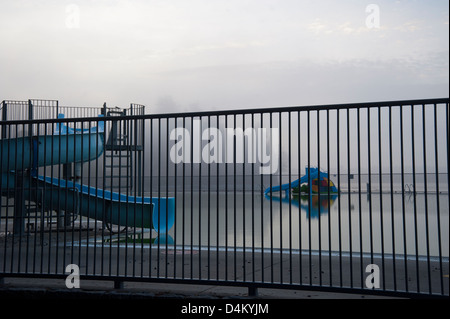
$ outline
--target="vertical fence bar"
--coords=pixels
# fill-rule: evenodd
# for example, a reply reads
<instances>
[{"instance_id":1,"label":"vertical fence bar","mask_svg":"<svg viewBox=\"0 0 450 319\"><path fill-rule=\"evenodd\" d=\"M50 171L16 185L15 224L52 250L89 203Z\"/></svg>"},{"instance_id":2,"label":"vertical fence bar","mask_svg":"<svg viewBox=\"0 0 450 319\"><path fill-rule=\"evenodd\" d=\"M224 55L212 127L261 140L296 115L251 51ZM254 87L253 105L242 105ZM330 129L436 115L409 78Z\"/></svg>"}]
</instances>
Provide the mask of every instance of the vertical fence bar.
<instances>
[{"instance_id":1,"label":"vertical fence bar","mask_svg":"<svg viewBox=\"0 0 450 319\"><path fill-rule=\"evenodd\" d=\"M299 215L298 219L299 219L298 227L299 231L298 230L299 250L299 284L302 285L303 283L303 248L302 237L303 233L302 222L301 211L299 208ZM298 161L298 175L299 181L301 178L301 153L302 155L301 148L301 112L297 110L297 122L298 120L297 129L297 145L298 151L297 149ZM299 182L299 199L300 201L301 190L301 186Z\"/></svg>"},{"instance_id":2,"label":"vertical fence bar","mask_svg":"<svg viewBox=\"0 0 450 319\"><path fill-rule=\"evenodd\" d=\"M98 223L99 219L97 217L94 223L94 231L93 250L94 250L93 259L94 261L92 274L97 275L98 272L97 267L97 240L98 236L99 236L97 232L98 228ZM99 173L99 161L98 157L95 161L94 169L95 173L95 179L94 183L95 191L95 195L97 198L101 198L100 196L98 179ZM96 137L96 145L95 150L96 154L99 154L99 149L100 129L100 123L98 120L96 123L98 135ZM98 205L95 205L94 212L95 216L99 216L99 209ZM105 122L103 122L104 130L105 128ZM102 268L100 265L100 269L102 272ZM61 176L58 176L59 181ZM101 259L103 261L103 255ZM142 261L141 264L142 266ZM141 273L142 275L142 270Z\"/></svg>"},{"instance_id":3,"label":"vertical fence bar","mask_svg":"<svg viewBox=\"0 0 450 319\"><path fill-rule=\"evenodd\" d=\"M327 171L328 175L327 184L327 197L328 219L328 256L329 278L329 287L333 286L333 279L332 256L332 237L331 230L332 232L331 224L332 226L331 217L331 201L330 186L331 182L330 159L330 124L329 111L327 108L326 113L326 129L327 153L326 151L327 157Z\"/></svg>"},{"instance_id":4,"label":"vertical fence bar","mask_svg":"<svg viewBox=\"0 0 450 319\"><path fill-rule=\"evenodd\" d=\"M198 251L198 277L201 281L202 277L202 245L203 247L202 240L202 162L201 158L202 142L202 129L203 125L202 121L202 117L200 115L199 120L199 128L198 136L199 140L196 141L199 143L198 158L199 166L198 179L198 188L199 186L198 195Z\"/></svg>"},{"instance_id":5,"label":"vertical fence bar","mask_svg":"<svg viewBox=\"0 0 450 319\"><path fill-rule=\"evenodd\" d=\"M226 160L225 167L225 246L224 250L225 258L225 279L227 282L228 278L228 163ZM229 128L228 127L228 115L225 115L225 129ZM228 135L226 138L226 144L227 146L229 142L228 139Z\"/></svg>"},{"instance_id":6,"label":"vertical fence bar","mask_svg":"<svg viewBox=\"0 0 450 319\"><path fill-rule=\"evenodd\" d=\"M391 215L391 232L392 250L393 282L393 288L395 292L397 290L396 267L396 257L395 234L395 228L394 207L393 172L393 152L392 143L393 145L392 136L392 106L389 106L389 151L390 183L390 193Z\"/></svg>"},{"instance_id":7,"label":"vertical fence bar","mask_svg":"<svg viewBox=\"0 0 450 319\"><path fill-rule=\"evenodd\" d=\"M411 127L412 149L412 160L413 182L413 190L414 196L413 200L414 208L414 229L415 241L415 245L416 277L416 285L417 283L416 292L419 293L420 289L419 270L420 272L419 263L419 254L418 235L417 208L416 197L417 193L416 174L416 164L415 155L416 157L415 148L415 136L414 132L415 118L414 114L415 110L414 103L411 107Z\"/></svg>"},{"instance_id":8,"label":"vertical fence bar","mask_svg":"<svg viewBox=\"0 0 450 319\"><path fill-rule=\"evenodd\" d=\"M439 266L440 288L440 292L443 296L444 292L444 286L443 277L444 279L443 270L442 245L441 230L441 221L440 192L439 179L440 181L439 174L439 162L438 158L439 152L438 152L437 115L437 105L435 102L434 107L434 134L435 164L436 186L436 201L437 209L436 207L437 227L438 249Z\"/></svg>"},{"instance_id":9,"label":"vertical fence bar","mask_svg":"<svg viewBox=\"0 0 450 319\"><path fill-rule=\"evenodd\" d=\"M13 190L10 189L11 174L7 173L6 180L6 189L7 194L6 201L5 232L5 240L9 234L8 228L9 224L9 211L10 207L9 202L9 198L10 194ZM11 140L9 137L7 140L7 150L6 154L7 158L6 157L7 168L9 168L11 164L10 156L12 152L11 151ZM8 246L7 245L8 241L6 239L4 242L4 257L8 256L7 248ZM6 132L8 137L12 136L11 135L11 125L6 125L5 123L6 128L8 129L4 131ZM7 272L7 258L4 258L3 263L3 272ZM2 149L2 156L3 154L3 147ZM3 176L2 179L3 181Z\"/></svg>"},{"instance_id":10,"label":"vertical fence bar","mask_svg":"<svg viewBox=\"0 0 450 319\"><path fill-rule=\"evenodd\" d=\"M360 123L361 119L360 108L358 108L357 111L357 151L358 157L357 155L358 167L358 196L359 204L358 202L359 209L359 213L358 217L359 223L359 236L360 264L360 282L361 288L364 288L363 269L364 264L363 261L363 250L362 215L362 208L361 191L362 193L361 186L361 130Z\"/></svg>"},{"instance_id":11,"label":"vertical fence bar","mask_svg":"<svg viewBox=\"0 0 450 319\"><path fill-rule=\"evenodd\" d=\"M340 133L340 115L341 117L340 109L337 110L337 126L336 130L337 136L337 166L338 188L338 233L339 241L338 239L339 245L339 277L340 287L344 286L343 285L343 270L342 237L342 226L341 195L341 165L340 138L341 140Z\"/></svg>"},{"instance_id":12,"label":"vertical fence bar","mask_svg":"<svg viewBox=\"0 0 450 319\"><path fill-rule=\"evenodd\" d=\"M137 148L138 141L137 128L138 124L138 120L134 120L130 121L130 129L129 129L131 136L130 143L133 147L130 151L130 156L134 150L134 156L131 156L130 160L133 168L130 168L130 175L133 176L131 188L132 188L134 196L133 211L133 220L135 224L133 228L133 260L138 261L137 252L137 248L138 240L140 240L140 250L139 254L141 258L141 266L139 270L139 273L142 278L142 255L144 235L144 228L143 224L144 220L143 211L143 205L144 201L139 184L141 179L141 175L137 171L141 169L138 166L138 156L140 159L140 153ZM136 277L136 263L133 263L132 277ZM142 196L142 201L141 205L138 205L137 196ZM139 223L142 225L140 228L135 225ZM141 215L138 221L138 213ZM141 212L136 212L139 208Z\"/></svg>"},{"instance_id":13,"label":"vertical fence bar","mask_svg":"<svg viewBox=\"0 0 450 319\"><path fill-rule=\"evenodd\" d=\"M403 231L403 240L404 246L403 244L404 256L404 271L405 291L409 291L408 274L408 267L407 258L408 254L407 243L407 235L406 220L405 197L405 178L404 173L405 175L404 169L405 171L404 164L404 132L403 134L404 127L404 123L403 125L404 120L403 111L406 105L401 105L400 108L400 159L401 173L402 205L402 209Z\"/></svg>"},{"instance_id":14,"label":"vertical fence bar","mask_svg":"<svg viewBox=\"0 0 450 319\"><path fill-rule=\"evenodd\" d=\"M173 277L177 279L177 259L178 231L178 215L177 217L178 209L179 198L178 195L178 159L178 152L175 152L174 165L174 188L175 204L174 213L175 217L174 230L174 245L173 243L174 254ZM178 127L178 117L174 117L174 126L173 130L177 133ZM176 136L176 139L178 139L178 136ZM174 142L177 143L177 140Z\"/></svg>"},{"instance_id":15,"label":"vertical fence bar","mask_svg":"<svg viewBox=\"0 0 450 319\"><path fill-rule=\"evenodd\" d=\"M237 273L237 207L236 203L237 191L236 180L237 172L236 174L237 166L237 139L236 135L233 135L233 241L234 241L233 245L233 249L234 277L234 281L237 281L238 274ZM237 125L236 114L233 114L233 132L236 132Z\"/></svg>"},{"instance_id":16,"label":"vertical fence bar","mask_svg":"<svg viewBox=\"0 0 450 319\"><path fill-rule=\"evenodd\" d=\"M3 195L4 189L3 184L4 180L3 169L4 161L3 156L4 158L4 144L3 140L6 136L6 126L2 123L5 119L5 101L2 101L1 105L2 109L2 122L0 122L0 128L1 136L0 145L1 149L0 156L0 167L1 171L0 182L0 233L4 227L5 228L4 232L4 236L6 239L8 233L7 224L3 225L3 210L4 204ZM4 283L4 278L0 275L0 284ZM6 259L6 254L3 254L4 258L2 259ZM2 263L0 259L0 272ZM0 244L0 251L2 248ZM4 267L3 270L4 272Z\"/></svg>"},{"instance_id":17,"label":"vertical fence bar","mask_svg":"<svg viewBox=\"0 0 450 319\"><path fill-rule=\"evenodd\" d=\"M207 174L207 192L208 196L207 205L208 206L207 213L207 225L208 223L207 236L207 279L210 280L211 278L211 222L211 163L211 151L212 150L208 149L208 153ZM208 146L211 138L211 122L209 114L207 118L208 128Z\"/></svg>"},{"instance_id":18,"label":"vertical fence bar","mask_svg":"<svg viewBox=\"0 0 450 319\"><path fill-rule=\"evenodd\" d=\"M321 219L321 198L322 194L321 189L321 169L320 146L320 139L321 141L320 132L320 110L316 110L317 140L317 154L318 176L317 180L318 192L318 198L319 202L318 209L318 251L319 267L318 271L319 275L319 285L322 286L322 234L321 230L322 226Z\"/></svg>"},{"instance_id":19,"label":"vertical fence bar","mask_svg":"<svg viewBox=\"0 0 450 319\"><path fill-rule=\"evenodd\" d=\"M20 244L24 230L23 217L25 213L25 205L23 195L23 172L21 167L19 167L15 170L14 179L15 188L14 193L15 197L14 204L13 232L12 234L13 244L18 239ZM11 255L10 272L16 271L19 272L20 270L20 257L21 245L17 248L19 249L18 256L14 258L16 249L15 245L12 246ZM22 147L20 151L18 146L16 146L15 151L15 163L19 162L23 163L24 157L23 158L25 143L22 143ZM17 271L14 267L14 262L17 257L17 262L18 264ZM16 136L18 136L18 127L16 124ZM30 127L28 131L27 135L30 134Z\"/></svg>"},{"instance_id":20,"label":"vertical fence bar","mask_svg":"<svg viewBox=\"0 0 450 319\"><path fill-rule=\"evenodd\" d=\"M282 191L280 188L280 192L279 219L279 235L280 241L279 248L280 268L279 266L280 276L280 283L283 283L283 232L282 225L283 221L282 216L283 216L282 203ZM278 153L279 151L280 173L280 179L279 183L281 186L283 177L282 174L282 121L282 114L280 111L278 114L279 140L279 148ZM290 197L290 193L289 191L289 195Z\"/></svg>"},{"instance_id":21,"label":"vertical fence bar","mask_svg":"<svg viewBox=\"0 0 450 319\"><path fill-rule=\"evenodd\" d=\"M103 211L102 216L102 227L101 236L102 240L101 249L101 271L100 275L105 275L105 266L104 262L105 258L105 242L109 239L109 253L108 258L110 261L111 255L111 241L112 235L110 231L109 236L110 237L105 240L105 231L107 223L106 222L107 215L106 212L106 199L103 195L102 206ZM105 193L107 189L106 164L106 157L103 153L102 170L102 184L103 189ZM104 125L105 139L106 143L106 133L109 129L110 122L105 121ZM106 104L104 104L103 116L107 116L106 109ZM110 274L110 262L107 268Z\"/></svg>"},{"instance_id":22,"label":"vertical fence bar","mask_svg":"<svg viewBox=\"0 0 450 319\"><path fill-rule=\"evenodd\" d=\"M308 231L309 265L309 284L312 285L312 277L313 279L312 272L312 230L311 221L312 189L312 181L310 176L311 168L311 129L311 124L310 126L311 118L311 114L309 109L307 112L307 156L308 166L306 174L308 175L308 210L307 214L308 226Z\"/></svg>"},{"instance_id":23,"label":"vertical fence bar","mask_svg":"<svg viewBox=\"0 0 450 319\"><path fill-rule=\"evenodd\" d=\"M190 210L190 241L191 245L190 262L190 278L193 279L194 264L193 261L194 239L194 218L193 214L194 214L193 204L194 200L193 196L194 192L193 185L194 173L194 153L194 147L193 149L194 141L194 119L195 118L191 117L191 143L192 151L190 155L191 155L190 179L191 183L190 188L191 195Z\"/></svg>"},{"instance_id":24,"label":"vertical fence bar","mask_svg":"<svg viewBox=\"0 0 450 319\"><path fill-rule=\"evenodd\" d=\"M382 146L381 123L381 108L379 105L378 110L378 154L379 176L380 202L380 234L381 240L382 262L382 278L383 284L382 286L385 290L385 264L384 243L384 225L383 220L384 222L383 213L383 194L382 177L383 173L382 168L383 167L382 162Z\"/></svg>"},{"instance_id":25,"label":"vertical fence bar","mask_svg":"<svg viewBox=\"0 0 450 319\"><path fill-rule=\"evenodd\" d=\"M182 258L182 279L186 278L185 277L185 258L186 236L186 230L185 226L186 222L186 188L185 173L186 167L185 154L183 154L182 175L182 199L183 203L182 214L182 253L181 260ZM186 126L186 118L184 115L182 118L183 128L187 127ZM186 149L186 139L183 139L183 149Z\"/></svg>"},{"instance_id":26,"label":"vertical fence bar","mask_svg":"<svg viewBox=\"0 0 450 319\"><path fill-rule=\"evenodd\" d=\"M87 259L86 262L84 263L82 261L82 256L83 258L82 249L83 218L81 214L79 214L78 218L79 218L78 248L79 254L79 261L78 265L81 267L83 263L86 269L86 273L84 274L87 274L88 268ZM81 140L81 152L80 156L82 160L83 159L85 154L85 148L84 150L85 145L84 136L90 133L85 133L85 131L83 130L85 122L81 121L76 123L79 124L80 128ZM82 162L78 165L82 166L80 168L80 177L78 182L81 183L83 182L84 174L83 166L83 162ZM81 208L83 204L83 198L80 196L77 197L81 200L79 204ZM74 187L73 192L77 192L78 188L74 185ZM84 254L87 258L88 254ZM88 150L88 157L90 155ZM80 212L81 213L81 209Z\"/></svg>"},{"instance_id":27,"label":"vertical fence bar","mask_svg":"<svg viewBox=\"0 0 450 319\"><path fill-rule=\"evenodd\" d=\"M122 232L119 225L117 233L116 260L116 271L115 275L118 277L122 274L120 273L121 249L121 234ZM122 187L122 156L120 148L116 153L118 157L118 174L117 178L118 182L118 190L120 191ZM123 121L119 120L117 122L117 131L116 133L119 137L122 130ZM118 207L118 218L120 221L121 215L122 207L122 200L120 197ZM120 281L115 281L115 287L116 289L120 288ZM111 187L114 191L114 179L112 176L111 181ZM112 164L110 165L114 166L114 161L115 160L111 159ZM111 229L113 229L113 226L111 222ZM113 175L115 174L110 174Z\"/></svg>"},{"instance_id":28,"label":"vertical fence bar","mask_svg":"<svg viewBox=\"0 0 450 319\"><path fill-rule=\"evenodd\" d=\"M264 206L264 195L261 195L261 203L260 201L261 209L261 214L260 212L261 220L261 230L260 228L261 236L261 282L265 283L265 252L264 231L264 215L265 211ZM259 112L260 118L260 124L261 132L265 132L263 130L264 125L263 120L264 114L262 111L260 114ZM260 145L261 149L261 159L263 156L263 138L261 137ZM261 174L261 180L260 178L261 185L264 185L264 181L263 174Z\"/></svg>"},{"instance_id":29,"label":"vertical fence bar","mask_svg":"<svg viewBox=\"0 0 450 319\"><path fill-rule=\"evenodd\" d=\"M293 273L292 268L293 270L292 255L292 223L293 225L292 218L292 200L293 192L292 188L290 189L289 190L289 209L288 213L289 227L288 231L289 235L289 270L290 268L289 275L289 283L292 284L293 282ZM292 146L291 141L291 113L293 112L288 112L288 178L289 184L291 181L291 150Z\"/></svg>"},{"instance_id":30,"label":"vertical fence bar","mask_svg":"<svg viewBox=\"0 0 450 319\"><path fill-rule=\"evenodd\" d=\"M158 200L158 229L161 229L161 157L161 143L162 145L161 138L161 130L162 132L161 125L161 118L158 118L158 172L158 180L157 178L158 184L157 188ZM157 240L157 278L160 278L160 262L161 244L161 240Z\"/></svg>"},{"instance_id":31,"label":"vertical fence bar","mask_svg":"<svg viewBox=\"0 0 450 319\"><path fill-rule=\"evenodd\" d=\"M426 133L426 113L425 104L422 104L422 128L423 150L423 159L424 181L425 203L425 230L426 244L427 266L427 274L429 293L432 294L431 275L430 253L429 230L429 225L428 202L428 187L427 164L427 157L426 152L427 154Z\"/></svg>"},{"instance_id":32,"label":"vertical fence bar","mask_svg":"<svg viewBox=\"0 0 450 319\"><path fill-rule=\"evenodd\" d=\"M153 134L154 128L154 120L152 117L149 121L150 123L149 128L150 126L150 136L149 138L150 142L149 153L150 151L149 162L149 169L150 167L149 174L150 174L149 181L149 193L151 198L153 198L153 184L154 160L153 153L154 145L155 143ZM149 250L149 277L153 278L154 277L153 270L153 264L154 266L153 257L153 245L152 236L150 233ZM157 214L157 212L153 207L153 214ZM157 202L157 203L159 207L159 203Z\"/></svg>"},{"instance_id":33,"label":"vertical fence bar","mask_svg":"<svg viewBox=\"0 0 450 319\"><path fill-rule=\"evenodd\" d=\"M70 263L73 264L75 263L74 259L75 253L75 248L73 243L75 242L75 224L72 219L71 228L71 234ZM65 192L66 197L65 208L65 213L69 212L68 211L68 207L69 189L70 188L66 187ZM77 156L78 152L76 151L77 143L75 138L74 141L74 156ZM65 137L67 145L69 145L69 134L68 129ZM69 156L69 149L67 146L66 153L66 158L70 157ZM76 125L74 121L70 123L74 129L76 129ZM67 125L69 126L69 122Z\"/></svg>"},{"instance_id":34,"label":"vertical fence bar","mask_svg":"<svg viewBox=\"0 0 450 319\"><path fill-rule=\"evenodd\" d=\"M8 214L8 196L6 197L5 206L4 203L4 191L8 195L9 191L8 180L9 174L7 174L5 179L3 171L1 175L0 186L0 230L4 229L4 237L7 238L8 234L8 226L7 222ZM1 134L2 139L0 143L1 147L0 160L0 167L2 171L5 164L5 149L9 159L9 138L6 149L5 144L3 139L7 137L7 124L0 123L1 128L2 136ZM1 273L5 272L6 252L6 239L3 248L0 244L0 250L4 249L3 255L4 257L2 262L0 259L0 263ZM2 120L5 121L6 117L5 116L6 111L3 109ZM3 216L3 207L7 208L6 209L5 216ZM6 104L4 100L1 104L4 109ZM9 161L10 160L6 159L7 167L9 167ZM3 277L0 277L0 284L3 283ZM6 179L6 191L3 184ZM3 218L5 218L5 222L2 222Z\"/></svg>"},{"instance_id":35,"label":"vertical fence bar","mask_svg":"<svg viewBox=\"0 0 450 319\"><path fill-rule=\"evenodd\" d=\"M449 113L449 102L448 102L446 103L445 104L445 115L446 123L445 127L446 131L446 150L447 154L446 158L447 158L446 162L447 170L447 192L448 202L450 206L450 174L449 147L449 124L450 120Z\"/></svg>"},{"instance_id":36,"label":"vertical fence bar","mask_svg":"<svg viewBox=\"0 0 450 319\"><path fill-rule=\"evenodd\" d=\"M368 182L369 188L368 186L369 210L369 225L370 247L370 263L374 265L374 256L373 235L373 221L372 198L372 166L371 161L372 163L371 154L371 119L370 115L371 109L367 107L367 130L368 160Z\"/></svg>"},{"instance_id":37,"label":"vertical fence bar","mask_svg":"<svg viewBox=\"0 0 450 319\"><path fill-rule=\"evenodd\" d=\"M274 262L274 252L273 225L273 198L272 200L273 194L272 190L273 184L273 178L271 173L270 178L270 189L271 187L270 194L270 217L269 221L270 225L270 280L272 284L274 281L274 266L273 268ZM269 127L272 128L273 112L269 113L270 117L270 123ZM270 139L270 154L273 154L273 146L272 139ZM272 161L271 163L271 169L272 167Z\"/></svg>"},{"instance_id":38,"label":"vertical fence bar","mask_svg":"<svg viewBox=\"0 0 450 319\"><path fill-rule=\"evenodd\" d=\"M82 247L81 243L82 239L81 234L82 236L82 216L80 215L77 217L79 218L78 237L78 260L77 264L78 266L82 265ZM74 123L74 128L75 132L77 131L77 127L79 124L79 128L81 133L81 138L79 144L80 150L79 155L82 160L84 153L84 143L83 134L84 136L83 127L83 122L77 121L75 122ZM81 166L80 171L81 169L80 174L78 182L81 182L83 177L82 164L80 164ZM72 191L72 192L76 192L76 188L74 187ZM79 204L81 207L82 203L80 199ZM44 154L46 154L45 147L44 149ZM77 139L75 135L75 137L75 142ZM76 174L75 172L75 178L77 178ZM75 144L78 145L78 143ZM43 174L46 175L48 174Z\"/></svg>"},{"instance_id":39,"label":"vertical fence bar","mask_svg":"<svg viewBox=\"0 0 450 319\"><path fill-rule=\"evenodd\" d=\"M353 288L353 262L352 237L353 239L352 232L352 228L351 195L351 169L350 152L351 154L350 147L350 109L347 109L347 157L348 191L348 213L349 235L349 258L350 266L350 287Z\"/></svg>"},{"instance_id":40,"label":"vertical fence bar","mask_svg":"<svg viewBox=\"0 0 450 319\"><path fill-rule=\"evenodd\" d=\"M220 270L219 266L220 254L221 251L220 246L220 189L220 161L217 161L216 164L216 280L220 280ZM216 114L216 124L219 133L220 131L220 116ZM222 151L223 143L222 139L219 145L220 150L218 152L223 155Z\"/></svg>"},{"instance_id":41,"label":"vertical fence bar","mask_svg":"<svg viewBox=\"0 0 450 319\"><path fill-rule=\"evenodd\" d=\"M252 183L251 192L251 217L252 223L251 227L252 237L252 282L255 283L256 281L256 277L255 272L256 274L255 245L255 188L255 175L254 177L255 164L257 160L258 155L257 154L257 144L258 138L263 138L257 135L257 130L255 129L254 112L251 115L251 126L254 131L257 137L252 137L252 158L253 160L251 166L251 185ZM261 192L263 189L262 184L261 186ZM262 206L261 209L262 211Z\"/></svg>"},{"instance_id":42,"label":"vertical fence bar","mask_svg":"<svg viewBox=\"0 0 450 319\"><path fill-rule=\"evenodd\" d=\"M246 192L245 177L246 171L245 167L246 163L245 157L246 159L245 144L246 146L245 135L246 130L245 117L245 113L242 116L242 126L243 136L242 134L243 141L242 145L244 146L242 150L243 154L242 173L242 183L243 187L242 192L243 197L242 208L242 220L243 224L242 229L243 236L242 247L242 256L243 254L242 261L242 268L243 274L242 279L245 283L246 279L246 224L245 220L246 216L245 212L246 206ZM252 137L251 134L248 138L248 144L252 143L251 142ZM247 154L247 161L250 158ZM250 146L247 147L250 149Z\"/></svg>"},{"instance_id":43,"label":"vertical fence bar","mask_svg":"<svg viewBox=\"0 0 450 319\"><path fill-rule=\"evenodd\" d=\"M165 278L169 277L168 272L168 264L169 264L168 260L169 252L168 248L169 242L168 226L169 208L168 202L169 196L169 181L170 183L169 168L170 159L169 148L170 134L169 132L170 120L168 117L166 120L166 152L165 156L166 160L166 177L165 181L166 185L166 190L165 195L166 197L165 212L164 229L166 229L166 233L163 234L165 243ZM158 234L161 236L160 231Z\"/></svg>"}]
</instances>

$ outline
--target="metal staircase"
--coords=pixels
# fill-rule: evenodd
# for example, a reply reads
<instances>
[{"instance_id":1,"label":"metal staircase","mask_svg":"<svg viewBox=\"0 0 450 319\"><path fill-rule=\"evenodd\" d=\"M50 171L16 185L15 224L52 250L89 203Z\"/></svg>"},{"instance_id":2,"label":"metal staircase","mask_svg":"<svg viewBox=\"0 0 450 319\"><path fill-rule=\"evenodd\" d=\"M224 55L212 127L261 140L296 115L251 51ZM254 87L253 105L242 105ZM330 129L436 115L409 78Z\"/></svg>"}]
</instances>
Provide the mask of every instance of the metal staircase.
<instances>
[{"instance_id":1,"label":"metal staircase","mask_svg":"<svg viewBox=\"0 0 450 319\"><path fill-rule=\"evenodd\" d=\"M118 108L106 110L106 116L116 116L119 120L110 122L109 133L105 146L104 154L105 158L105 186L110 190L126 194L131 194L131 192L140 192L141 178L140 173L133 170L135 167L140 171L141 163L141 153L143 149L139 142L142 139L135 135L142 134L142 131L137 131L135 122L130 122L119 118L127 115L127 111L132 113L133 109L133 104L130 109L120 109Z\"/></svg>"}]
</instances>

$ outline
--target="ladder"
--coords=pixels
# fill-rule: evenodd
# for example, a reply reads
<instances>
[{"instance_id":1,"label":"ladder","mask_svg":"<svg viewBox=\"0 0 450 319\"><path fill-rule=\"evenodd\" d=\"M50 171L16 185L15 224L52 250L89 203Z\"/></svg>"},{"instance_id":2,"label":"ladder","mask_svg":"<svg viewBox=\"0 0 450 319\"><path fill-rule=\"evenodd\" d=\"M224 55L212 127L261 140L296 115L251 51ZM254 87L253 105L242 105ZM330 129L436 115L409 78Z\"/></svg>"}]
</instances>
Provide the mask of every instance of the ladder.
<instances>
[{"instance_id":1,"label":"ladder","mask_svg":"<svg viewBox=\"0 0 450 319\"><path fill-rule=\"evenodd\" d=\"M135 147L131 143L131 139L129 135L128 123L125 121L120 121L119 116L126 116L126 110L112 109L107 112L107 116L117 116L119 120L111 122L109 135L104 149L105 163L105 184L110 190L125 193L132 190L133 182L133 151Z\"/></svg>"}]
</instances>

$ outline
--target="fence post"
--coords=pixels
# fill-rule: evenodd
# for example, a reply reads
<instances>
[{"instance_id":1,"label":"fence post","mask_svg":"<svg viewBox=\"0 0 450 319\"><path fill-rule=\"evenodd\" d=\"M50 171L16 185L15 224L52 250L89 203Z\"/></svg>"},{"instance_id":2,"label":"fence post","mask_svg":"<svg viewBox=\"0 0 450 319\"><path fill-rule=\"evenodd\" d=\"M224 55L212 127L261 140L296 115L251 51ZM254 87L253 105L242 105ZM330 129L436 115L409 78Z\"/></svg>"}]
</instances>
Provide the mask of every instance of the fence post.
<instances>
[{"instance_id":1,"label":"fence post","mask_svg":"<svg viewBox=\"0 0 450 319\"><path fill-rule=\"evenodd\" d=\"M114 280L114 289L118 289L119 290L124 288L124 282L120 280Z\"/></svg>"},{"instance_id":2,"label":"fence post","mask_svg":"<svg viewBox=\"0 0 450 319\"><path fill-rule=\"evenodd\" d=\"M249 287L248 288L248 296L251 297L257 297L258 295L258 288L256 287L251 286Z\"/></svg>"}]
</instances>

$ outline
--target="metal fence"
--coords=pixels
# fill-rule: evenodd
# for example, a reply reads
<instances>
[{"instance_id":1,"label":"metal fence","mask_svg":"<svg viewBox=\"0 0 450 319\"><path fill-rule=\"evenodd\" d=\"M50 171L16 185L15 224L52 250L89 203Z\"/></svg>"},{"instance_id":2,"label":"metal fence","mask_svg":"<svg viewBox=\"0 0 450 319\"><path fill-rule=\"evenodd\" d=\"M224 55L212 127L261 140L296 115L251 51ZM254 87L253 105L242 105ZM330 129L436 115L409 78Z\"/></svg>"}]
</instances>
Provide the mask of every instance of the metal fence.
<instances>
[{"instance_id":1,"label":"metal fence","mask_svg":"<svg viewBox=\"0 0 450 319\"><path fill-rule=\"evenodd\" d=\"M297 289L417 297L449 297L449 196L448 145L449 99L425 100L169 114L144 114L144 106L132 105L128 113L118 109L94 108L87 115L56 103L3 101L2 106L0 153L1 172L0 277L35 277L66 278L68 264L78 265L82 279L112 280L118 285L127 281L182 283L248 287L251 295L259 288Z\"/></svg>"}]
</instances>

